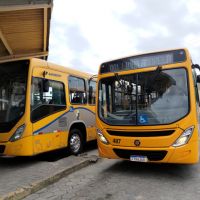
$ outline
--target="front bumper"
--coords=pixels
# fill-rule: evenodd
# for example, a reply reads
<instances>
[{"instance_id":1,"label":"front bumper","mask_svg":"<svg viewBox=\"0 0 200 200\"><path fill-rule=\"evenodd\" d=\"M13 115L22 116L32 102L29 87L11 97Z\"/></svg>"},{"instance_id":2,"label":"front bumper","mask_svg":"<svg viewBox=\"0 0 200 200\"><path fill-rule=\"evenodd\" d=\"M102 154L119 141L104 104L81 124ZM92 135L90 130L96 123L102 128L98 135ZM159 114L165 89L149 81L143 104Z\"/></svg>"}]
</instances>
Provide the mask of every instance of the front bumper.
<instances>
[{"instance_id":1,"label":"front bumper","mask_svg":"<svg viewBox=\"0 0 200 200\"><path fill-rule=\"evenodd\" d=\"M16 156L29 156L33 155L33 148L32 137L30 136L18 140L14 142L7 142L1 143L0 141L0 153L1 155Z\"/></svg>"},{"instance_id":2,"label":"front bumper","mask_svg":"<svg viewBox=\"0 0 200 200\"><path fill-rule=\"evenodd\" d=\"M148 162L168 163L193 164L198 162L199 160L199 152L198 141L194 141L180 147L176 147L156 148L152 148L132 147L126 147L120 146L106 145L98 141L98 146L99 154L101 157L114 159L130 159L131 154L132 155L140 155L147 156L148 158Z\"/></svg>"}]
</instances>

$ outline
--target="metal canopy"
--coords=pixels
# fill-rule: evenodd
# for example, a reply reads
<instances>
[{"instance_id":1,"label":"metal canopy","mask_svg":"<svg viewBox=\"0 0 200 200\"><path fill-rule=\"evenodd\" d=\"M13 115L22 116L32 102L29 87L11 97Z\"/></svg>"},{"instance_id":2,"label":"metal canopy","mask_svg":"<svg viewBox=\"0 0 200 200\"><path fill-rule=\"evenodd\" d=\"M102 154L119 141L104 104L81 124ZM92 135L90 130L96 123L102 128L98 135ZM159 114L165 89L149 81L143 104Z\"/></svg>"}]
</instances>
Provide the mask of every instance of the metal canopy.
<instances>
[{"instance_id":1,"label":"metal canopy","mask_svg":"<svg viewBox=\"0 0 200 200\"><path fill-rule=\"evenodd\" d=\"M52 8L53 4L53 0L0 0L0 63L3 62L14 60L24 59L32 57L37 57L47 59L48 54L49 40L50 21Z\"/></svg>"}]
</instances>

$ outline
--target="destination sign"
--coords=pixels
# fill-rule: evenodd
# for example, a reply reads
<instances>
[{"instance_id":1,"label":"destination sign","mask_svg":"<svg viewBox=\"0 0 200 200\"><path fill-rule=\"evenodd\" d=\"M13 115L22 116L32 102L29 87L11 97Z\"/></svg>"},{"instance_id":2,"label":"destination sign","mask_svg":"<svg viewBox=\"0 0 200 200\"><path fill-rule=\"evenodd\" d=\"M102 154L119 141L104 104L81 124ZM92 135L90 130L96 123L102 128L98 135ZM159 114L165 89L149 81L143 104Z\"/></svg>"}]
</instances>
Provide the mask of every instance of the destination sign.
<instances>
[{"instance_id":1,"label":"destination sign","mask_svg":"<svg viewBox=\"0 0 200 200\"><path fill-rule=\"evenodd\" d=\"M112 62L103 63L100 67L100 73L118 72L119 71L126 70L130 70L144 68L155 66L160 66L169 64L178 63L186 61L186 54L184 50L173 50L175 51L170 51L157 53L147 54L137 56L129 57L117 60L111 61Z\"/></svg>"}]
</instances>

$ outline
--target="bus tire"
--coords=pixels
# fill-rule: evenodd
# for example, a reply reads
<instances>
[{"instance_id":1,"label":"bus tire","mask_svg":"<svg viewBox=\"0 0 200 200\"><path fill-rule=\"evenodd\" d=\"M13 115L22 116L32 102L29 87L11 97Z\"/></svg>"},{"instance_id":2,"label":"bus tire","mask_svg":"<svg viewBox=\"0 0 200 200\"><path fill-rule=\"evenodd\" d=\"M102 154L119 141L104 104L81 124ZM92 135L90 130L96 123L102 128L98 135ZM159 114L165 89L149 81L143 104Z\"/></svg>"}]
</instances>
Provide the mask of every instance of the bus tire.
<instances>
[{"instance_id":1,"label":"bus tire","mask_svg":"<svg viewBox=\"0 0 200 200\"><path fill-rule=\"evenodd\" d=\"M76 155L80 154L83 150L83 137L80 130L79 129L75 129L75 128L71 130L69 136L68 142L69 150L71 154Z\"/></svg>"}]
</instances>

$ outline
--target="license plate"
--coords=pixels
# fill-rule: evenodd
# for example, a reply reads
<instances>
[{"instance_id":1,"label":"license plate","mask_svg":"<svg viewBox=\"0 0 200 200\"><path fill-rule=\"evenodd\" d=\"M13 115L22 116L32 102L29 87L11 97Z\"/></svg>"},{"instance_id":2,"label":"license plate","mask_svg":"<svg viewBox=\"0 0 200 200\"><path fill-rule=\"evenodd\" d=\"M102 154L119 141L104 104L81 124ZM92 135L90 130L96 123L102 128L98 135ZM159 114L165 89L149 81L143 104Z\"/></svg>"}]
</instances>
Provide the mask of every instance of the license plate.
<instances>
[{"instance_id":1,"label":"license plate","mask_svg":"<svg viewBox=\"0 0 200 200\"><path fill-rule=\"evenodd\" d=\"M142 156L132 155L130 157L130 161L139 162L148 162L148 158L146 156Z\"/></svg>"}]
</instances>

